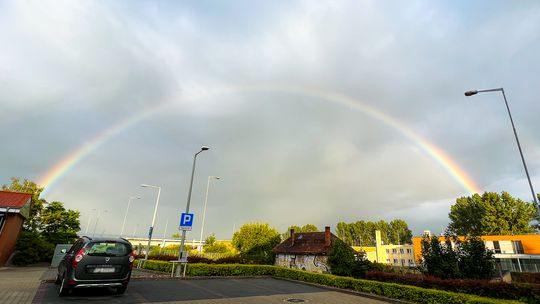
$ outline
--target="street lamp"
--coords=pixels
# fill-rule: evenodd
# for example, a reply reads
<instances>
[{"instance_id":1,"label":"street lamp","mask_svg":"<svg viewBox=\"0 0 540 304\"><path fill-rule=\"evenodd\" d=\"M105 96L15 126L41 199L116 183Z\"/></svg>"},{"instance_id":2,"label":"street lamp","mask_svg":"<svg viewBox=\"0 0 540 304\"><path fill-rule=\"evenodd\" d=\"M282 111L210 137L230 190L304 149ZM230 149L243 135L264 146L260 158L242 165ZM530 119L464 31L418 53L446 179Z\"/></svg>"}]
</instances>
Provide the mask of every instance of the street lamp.
<instances>
[{"instance_id":1,"label":"street lamp","mask_svg":"<svg viewBox=\"0 0 540 304\"><path fill-rule=\"evenodd\" d=\"M526 164L522 151L522 149L518 137L514 124L511 114L509 106L506 98L505 93L503 88L494 88L496 89L480 90L473 90L465 92L465 96L471 96L475 95L479 93L500 91L502 93L506 106L515 137L521 158L525 171L533 198L537 211L537 220L540 221L540 207L538 204L537 198L532 184Z\"/></svg>"},{"instance_id":2,"label":"street lamp","mask_svg":"<svg viewBox=\"0 0 540 304\"><path fill-rule=\"evenodd\" d=\"M213 178L217 180L221 179L220 178L219 176L209 176L208 179L207 187L206 192L204 206L202 222L200 238L199 247L199 252L203 251L202 250L202 242L204 227L205 221L205 217L207 204L209 189L210 184L210 180Z\"/></svg>"},{"instance_id":3,"label":"street lamp","mask_svg":"<svg viewBox=\"0 0 540 304\"><path fill-rule=\"evenodd\" d=\"M153 216L151 227L149 228L148 237L148 241L147 248L145 256L145 260L148 260L149 250L150 252L150 247L153 231L156 216L159 202L161 188L162 187L145 184L141 184L141 187L145 187L154 188L158 189L158 191L156 203Z\"/></svg>"},{"instance_id":4,"label":"street lamp","mask_svg":"<svg viewBox=\"0 0 540 304\"><path fill-rule=\"evenodd\" d=\"M195 170L197 156L204 151L209 150L209 147L205 146L202 146L200 150L196 154L195 152L194 159L192 169L190 185L188 193L186 209L185 213L189 213L189 210L191 197L193 182ZM184 248L186 234L186 230L183 230L182 233L180 249L179 258L178 257L179 265L176 271L176 276L179 277L181 272L181 268L180 265Z\"/></svg>"},{"instance_id":5,"label":"street lamp","mask_svg":"<svg viewBox=\"0 0 540 304\"><path fill-rule=\"evenodd\" d=\"M121 230L120 237L122 237L124 230L127 217L128 212L130 207L131 201L133 199L140 199L140 197L130 197L128 201L128 204L126 210L125 215L122 226Z\"/></svg>"},{"instance_id":6,"label":"street lamp","mask_svg":"<svg viewBox=\"0 0 540 304\"><path fill-rule=\"evenodd\" d=\"M89 234L88 233L88 230L91 222L92 216L93 211L96 211L96 209L91 209L92 213L90 213L90 215L85 231L85 235Z\"/></svg>"},{"instance_id":7,"label":"street lamp","mask_svg":"<svg viewBox=\"0 0 540 304\"><path fill-rule=\"evenodd\" d=\"M95 234L99 219L101 214L101 210L98 210L97 218L96 219L94 228L92 236L95 237ZM109 210L103 210L103 213L105 213Z\"/></svg>"}]
</instances>

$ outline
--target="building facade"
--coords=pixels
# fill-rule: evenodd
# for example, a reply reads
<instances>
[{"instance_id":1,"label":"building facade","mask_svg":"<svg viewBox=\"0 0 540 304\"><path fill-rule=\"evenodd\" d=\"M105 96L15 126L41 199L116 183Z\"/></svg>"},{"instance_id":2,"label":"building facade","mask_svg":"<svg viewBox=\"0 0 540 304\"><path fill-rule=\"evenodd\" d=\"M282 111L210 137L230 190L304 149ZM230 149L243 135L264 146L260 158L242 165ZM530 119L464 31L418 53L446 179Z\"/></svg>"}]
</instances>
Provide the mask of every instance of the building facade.
<instances>
[{"instance_id":1,"label":"building facade","mask_svg":"<svg viewBox=\"0 0 540 304\"><path fill-rule=\"evenodd\" d=\"M312 272L325 273L330 273L330 268L327 262L328 256L333 244L338 238L330 232L330 227L326 226L324 232L295 233L293 228L290 232L290 237L275 247L273 251L276 256L275 265L290 268L300 269Z\"/></svg>"},{"instance_id":2,"label":"building facade","mask_svg":"<svg viewBox=\"0 0 540 304\"><path fill-rule=\"evenodd\" d=\"M393 266L404 267L412 267L416 266L413 245L409 244L398 245L392 244L382 244L381 231L377 230L375 231L376 241L376 247L370 247L352 246L356 251L365 253L368 260L372 262L376 262Z\"/></svg>"},{"instance_id":3,"label":"building facade","mask_svg":"<svg viewBox=\"0 0 540 304\"><path fill-rule=\"evenodd\" d=\"M540 272L540 235L493 235L480 237L484 242L486 248L493 251L497 269L500 275L506 272ZM422 236L415 236L413 241L416 262L421 262L421 244ZM438 237L441 242L446 239L443 237Z\"/></svg>"},{"instance_id":4,"label":"building facade","mask_svg":"<svg viewBox=\"0 0 540 304\"><path fill-rule=\"evenodd\" d=\"M16 242L20 234L24 220L29 217L30 211L32 194L7 191L0 191L0 266L3 266L14 252Z\"/></svg>"}]
</instances>

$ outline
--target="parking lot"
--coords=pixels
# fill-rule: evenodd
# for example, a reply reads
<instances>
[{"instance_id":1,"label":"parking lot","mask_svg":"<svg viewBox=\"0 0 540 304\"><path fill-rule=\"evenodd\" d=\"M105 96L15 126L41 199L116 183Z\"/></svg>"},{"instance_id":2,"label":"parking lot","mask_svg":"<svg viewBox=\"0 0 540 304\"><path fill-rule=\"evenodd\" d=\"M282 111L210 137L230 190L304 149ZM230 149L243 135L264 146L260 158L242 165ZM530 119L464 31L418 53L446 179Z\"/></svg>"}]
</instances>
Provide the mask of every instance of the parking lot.
<instances>
[{"instance_id":1,"label":"parking lot","mask_svg":"<svg viewBox=\"0 0 540 304\"><path fill-rule=\"evenodd\" d=\"M132 280L124 295L115 295L112 289L99 289L75 290L70 295L60 298L57 293L58 286L53 283L41 283L32 303L65 303L69 302L84 303L95 303L99 302L114 303L223 303L359 303L377 304L385 302L353 294L336 291L290 281L268 278L218 278L216 279L193 279L183 280L171 279L149 280Z\"/></svg>"}]
</instances>

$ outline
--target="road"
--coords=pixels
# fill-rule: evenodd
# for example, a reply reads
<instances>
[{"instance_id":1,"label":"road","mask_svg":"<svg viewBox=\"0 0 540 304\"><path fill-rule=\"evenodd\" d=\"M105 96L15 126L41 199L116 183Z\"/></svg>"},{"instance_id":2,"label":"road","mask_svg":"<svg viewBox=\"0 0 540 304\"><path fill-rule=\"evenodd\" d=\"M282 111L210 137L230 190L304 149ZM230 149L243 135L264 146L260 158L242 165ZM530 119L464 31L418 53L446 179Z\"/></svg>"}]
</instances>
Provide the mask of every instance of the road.
<instances>
[{"instance_id":1,"label":"road","mask_svg":"<svg viewBox=\"0 0 540 304\"><path fill-rule=\"evenodd\" d=\"M188 303L202 304L207 303L244 303L248 304L255 303L335 303L350 304L354 303L377 304L389 303L382 301L342 292L317 287L289 281L270 278L221 278L217 279L199 279L179 280L175 279L155 280L131 280L125 295L115 295L113 289L100 289L76 290L68 296L60 298L57 293L58 286L52 283L42 283L32 303L66 303L70 302L83 303L98 303L102 302L111 303Z\"/></svg>"}]
</instances>

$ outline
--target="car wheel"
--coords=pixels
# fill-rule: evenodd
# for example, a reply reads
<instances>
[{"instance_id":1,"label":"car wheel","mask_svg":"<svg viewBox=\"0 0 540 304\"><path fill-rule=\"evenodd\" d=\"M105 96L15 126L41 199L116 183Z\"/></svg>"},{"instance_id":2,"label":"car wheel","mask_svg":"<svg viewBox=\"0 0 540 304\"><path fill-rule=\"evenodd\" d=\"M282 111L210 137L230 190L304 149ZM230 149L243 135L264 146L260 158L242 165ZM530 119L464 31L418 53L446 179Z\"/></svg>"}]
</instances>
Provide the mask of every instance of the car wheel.
<instances>
[{"instance_id":1,"label":"car wheel","mask_svg":"<svg viewBox=\"0 0 540 304\"><path fill-rule=\"evenodd\" d=\"M60 275L58 272L56 276L55 284L58 285L61 283Z\"/></svg>"},{"instance_id":2,"label":"car wheel","mask_svg":"<svg viewBox=\"0 0 540 304\"><path fill-rule=\"evenodd\" d=\"M59 291L59 296L64 296L68 294L69 292L69 288L67 286L66 277L65 273L62 277L60 286Z\"/></svg>"},{"instance_id":3,"label":"car wheel","mask_svg":"<svg viewBox=\"0 0 540 304\"><path fill-rule=\"evenodd\" d=\"M117 287L116 290L116 294L124 294L127 288L127 284L123 285L121 287Z\"/></svg>"}]
</instances>

